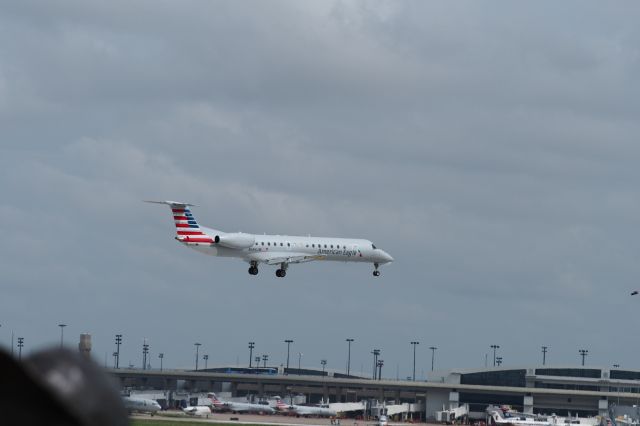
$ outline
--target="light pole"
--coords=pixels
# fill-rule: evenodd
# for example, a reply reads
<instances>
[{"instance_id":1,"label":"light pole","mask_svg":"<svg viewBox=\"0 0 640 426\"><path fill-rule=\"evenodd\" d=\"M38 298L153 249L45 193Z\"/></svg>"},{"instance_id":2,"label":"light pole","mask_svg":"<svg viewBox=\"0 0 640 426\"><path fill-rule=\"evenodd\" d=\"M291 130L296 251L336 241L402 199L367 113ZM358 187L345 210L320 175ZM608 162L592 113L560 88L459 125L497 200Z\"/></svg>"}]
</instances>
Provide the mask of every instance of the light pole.
<instances>
[{"instance_id":1,"label":"light pole","mask_svg":"<svg viewBox=\"0 0 640 426\"><path fill-rule=\"evenodd\" d=\"M438 348L434 346L429 347L429 348L432 352L431 369L432 372L434 369L434 364L435 352Z\"/></svg>"},{"instance_id":2,"label":"light pole","mask_svg":"<svg viewBox=\"0 0 640 426\"><path fill-rule=\"evenodd\" d=\"M500 357L496 357L496 360L497 366L501 366L502 362L502 357L498 356Z\"/></svg>"},{"instance_id":3,"label":"light pole","mask_svg":"<svg viewBox=\"0 0 640 426\"><path fill-rule=\"evenodd\" d=\"M323 378L325 375L325 367L327 363L327 360L323 359L321 360L322 368L323 368L322 372Z\"/></svg>"},{"instance_id":4,"label":"light pole","mask_svg":"<svg viewBox=\"0 0 640 426\"><path fill-rule=\"evenodd\" d=\"M301 373L301 358L303 354L300 351L298 354L299 361L298 364L298 375L302 374Z\"/></svg>"},{"instance_id":5,"label":"light pole","mask_svg":"<svg viewBox=\"0 0 640 426\"><path fill-rule=\"evenodd\" d=\"M163 363L164 353L159 353L158 356L160 360L160 371L163 371Z\"/></svg>"},{"instance_id":6,"label":"light pole","mask_svg":"<svg viewBox=\"0 0 640 426\"><path fill-rule=\"evenodd\" d=\"M120 368L119 367L119 360L120 350L120 346L122 342L122 334L116 334L115 337L115 342L117 347L116 354L117 352L116 363L116 369Z\"/></svg>"},{"instance_id":7,"label":"light pole","mask_svg":"<svg viewBox=\"0 0 640 426\"><path fill-rule=\"evenodd\" d=\"M585 358L588 354L588 350L584 349L579 349L579 352L582 358L582 366L584 366L585 362Z\"/></svg>"},{"instance_id":8,"label":"light pole","mask_svg":"<svg viewBox=\"0 0 640 426\"><path fill-rule=\"evenodd\" d=\"M417 341L412 341L410 342L413 347L413 381L415 381L415 368L416 350L416 346L420 343Z\"/></svg>"},{"instance_id":9,"label":"light pole","mask_svg":"<svg viewBox=\"0 0 640 426\"><path fill-rule=\"evenodd\" d=\"M143 345L143 370L146 370L147 368L147 356L149 352L149 344L147 344L146 339L145 337Z\"/></svg>"},{"instance_id":10,"label":"light pole","mask_svg":"<svg viewBox=\"0 0 640 426\"><path fill-rule=\"evenodd\" d=\"M266 367L267 361L269 357L269 355L268 354L264 354L262 355L262 359L264 363L263 365L265 369Z\"/></svg>"},{"instance_id":11,"label":"light pole","mask_svg":"<svg viewBox=\"0 0 640 426\"><path fill-rule=\"evenodd\" d=\"M542 351L542 356L543 354L542 362L543 367L546 363L546 354L548 350L548 348L547 346L543 346L541 347Z\"/></svg>"},{"instance_id":12,"label":"light pole","mask_svg":"<svg viewBox=\"0 0 640 426\"><path fill-rule=\"evenodd\" d=\"M373 349L373 351L371 352L373 355L373 380L375 380L377 375L377 365L378 357L380 354L380 350L378 349Z\"/></svg>"},{"instance_id":13,"label":"light pole","mask_svg":"<svg viewBox=\"0 0 640 426\"><path fill-rule=\"evenodd\" d=\"M198 342L195 342L194 345L196 347L195 364L195 371L198 371L198 364L199 352L199 348L202 344Z\"/></svg>"},{"instance_id":14,"label":"light pole","mask_svg":"<svg viewBox=\"0 0 640 426\"><path fill-rule=\"evenodd\" d=\"M289 367L290 353L290 344L294 342L292 339L285 339L284 342L287 343L287 355L286 368L285 373L288 372Z\"/></svg>"},{"instance_id":15,"label":"light pole","mask_svg":"<svg viewBox=\"0 0 640 426\"><path fill-rule=\"evenodd\" d=\"M254 359L256 363L257 368L261 367L260 366L260 362L261 358L260 356L256 356Z\"/></svg>"},{"instance_id":16,"label":"light pole","mask_svg":"<svg viewBox=\"0 0 640 426\"><path fill-rule=\"evenodd\" d=\"M255 346L255 342L249 342L248 347L250 351L249 360L249 368L252 368L252 352Z\"/></svg>"},{"instance_id":17,"label":"light pole","mask_svg":"<svg viewBox=\"0 0 640 426\"><path fill-rule=\"evenodd\" d=\"M207 369L209 356L208 354L204 354L203 357L204 362L205 360L205 370Z\"/></svg>"},{"instance_id":18,"label":"light pole","mask_svg":"<svg viewBox=\"0 0 640 426\"><path fill-rule=\"evenodd\" d=\"M496 364L496 350L501 347L498 345L493 344L489 347L493 349L493 365L495 368Z\"/></svg>"},{"instance_id":19,"label":"light pole","mask_svg":"<svg viewBox=\"0 0 640 426\"><path fill-rule=\"evenodd\" d=\"M21 355L22 349L24 345L24 338L22 337L18 337L17 340L18 340L18 344L17 345L19 349L19 360L21 359Z\"/></svg>"},{"instance_id":20,"label":"light pole","mask_svg":"<svg viewBox=\"0 0 640 426\"><path fill-rule=\"evenodd\" d=\"M63 340L64 332L63 334L64 327L68 326L67 325L62 323L57 325L60 327L61 334L60 341L60 348L64 347L63 346Z\"/></svg>"},{"instance_id":21,"label":"light pole","mask_svg":"<svg viewBox=\"0 0 640 426\"><path fill-rule=\"evenodd\" d=\"M378 371L379 369L378 376L378 380L382 380L381 379L382 366L384 365L384 361L381 359L377 361Z\"/></svg>"},{"instance_id":22,"label":"light pole","mask_svg":"<svg viewBox=\"0 0 640 426\"><path fill-rule=\"evenodd\" d=\"M112 354L114 361L114 368L116 367L117 357L117 352L113 352Z\"/></svg>"},{"instance_id":23,"label":"light pole","mask_svg":"<svg viewBox=\"0 0 640 426\"><path fill-rule=\"evenodd\" d=\"M355 340L352 338L347 338L346 340L348 343L348 351L347 370L347 376L351 375L350 374L350 353L351 343Z\"/></svg>"},{"instance_id":24,"label":"light pole","mask_svg":"<svg viewBox=\"0 0 640 426\"><path fill-rule=\"evenodd\" d=\"M620 364L613 364L614 369L615 368L619 368L620 366Z\"/></svg>"}]
</instances>

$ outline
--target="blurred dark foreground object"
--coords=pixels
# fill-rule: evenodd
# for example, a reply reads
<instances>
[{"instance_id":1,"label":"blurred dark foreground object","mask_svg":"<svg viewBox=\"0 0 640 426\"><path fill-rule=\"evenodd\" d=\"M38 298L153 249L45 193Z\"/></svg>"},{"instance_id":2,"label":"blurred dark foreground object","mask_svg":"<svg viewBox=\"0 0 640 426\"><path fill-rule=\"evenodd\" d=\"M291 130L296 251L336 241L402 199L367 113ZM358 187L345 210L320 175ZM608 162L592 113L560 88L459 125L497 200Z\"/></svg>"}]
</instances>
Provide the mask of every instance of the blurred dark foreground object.
<instances>
[{"instance_id":1,"label":"blurred dark foreground object","mask_svg":"<svg viewBox=\"0 0 640 426\"><path fill-rule=\"evenodd\" d=\"M4 351L0 351L0 425L103 426L124 426L129 424L127 413L114 380L109 376L96 364L78 353L63 349L52 349L39 352L20 361L12 357Z\"/></svg>"}]
</instances>

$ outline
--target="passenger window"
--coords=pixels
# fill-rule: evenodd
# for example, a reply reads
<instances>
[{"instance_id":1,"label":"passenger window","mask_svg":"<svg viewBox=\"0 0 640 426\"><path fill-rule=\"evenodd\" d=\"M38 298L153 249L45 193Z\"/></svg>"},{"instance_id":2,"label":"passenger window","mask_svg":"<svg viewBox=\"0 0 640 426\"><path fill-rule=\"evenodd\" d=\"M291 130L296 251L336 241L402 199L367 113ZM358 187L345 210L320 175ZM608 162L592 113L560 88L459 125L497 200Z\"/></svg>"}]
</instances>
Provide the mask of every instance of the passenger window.
<instances>
[{"instance_id":1,"label":"passenger window","mask_svg":"<svg viewBox=\"0 0 640 426\"><path fill-rule=\"evenodd\" d=\"M329 247L333 249L333 245L332 245Z\"/></svg>"},{"instance_id":2,"label":"passenger window","mask_svg":"<svg viewBox=\"0 0 640 426\"><path fill-rule=\"evenodd\" d=\"M264 246L264 242L261 242L261 245Z\"/></svg>"},{"instance_id":3,"label":"passenger window","mask_svg":"<svg viewBox=\"0 0 640 426\"><path fill-rule=\"evenodd\" d=\"M327 246L328 245L324 244L324 248L327 248Z\"/></svg>"},{"instance_id":4,"label":"passenger window","mask_svg":"<svg viewBox=\"0 0 640 426\"><path fill-rule=\"evenodd\" d=\"M312 244L312 248L315 248L315 244Z\"/></svg>"},{"instance_id":5,"label":"passenger window","mask_svg":"<svg viewBox=\"0 0 640 426\"><path fill-rule=\"evenodd\" d=\"M270 246L272 244L269 242L266 244Z\"/></svg>"},{"instance_id":6,"label":"passenger window","mask_svg":"<svg viewBox=\"0 0 640 426\"><path fill-rule=\"evenodd\" d=\"M283 246L283 243L281 241L280 246Z\"/></svg>"},{"instance_id":7,"label":"passenger window","mask_svg":"<svg viewBox=\"0 0 640 426\"><path fill-rule=\"evenodd\" d=\"M287 243L287 246L290 247L290 243Z\"/></svg>"}]
</instances>

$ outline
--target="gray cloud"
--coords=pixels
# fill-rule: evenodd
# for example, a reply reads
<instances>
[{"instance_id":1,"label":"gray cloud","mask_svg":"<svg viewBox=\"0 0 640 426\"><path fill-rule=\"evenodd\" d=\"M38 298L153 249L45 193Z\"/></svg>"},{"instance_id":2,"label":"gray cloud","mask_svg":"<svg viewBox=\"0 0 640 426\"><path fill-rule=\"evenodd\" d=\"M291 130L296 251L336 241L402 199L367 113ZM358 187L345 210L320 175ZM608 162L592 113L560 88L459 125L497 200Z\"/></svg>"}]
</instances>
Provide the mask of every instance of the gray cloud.
<instances>
[{"instance_id":1,"label":"gray cloud","mask_svg":"<svg viewBox=\"0 0 640 426\"><path fill-rule=\"evenodd\" d=\"M438 345L441 367L481 366L490 343L499 343L507 364L534 363L540 344L550 345L552 362L575 363L578 347L589 347L592 363L633 365L633 343L627 341L636 306L626 295L637 283L637 164L639 40L637 4L628 1L605 7L595 2L537 3L363 2L111 2L107 4L70 1L47 3L23 1L0 5L0 123L3 130L0 161L3 277L0 342L7 343L10 329L25 337L29 348L56 342L58 321L69 322L68 339L83 331L93 332L98 360L111 352L114 333L125 333L125 359L137 364L142 338L149 338L153 352L165 351L169 365L190 366L192 342L202 340L215 363L244 362L246 341L252 340L278 364L284 360L283 338L294 338L307 366L327 357L332 368L344 368L344 337L356 337L355 365L368 371L369 350L381 346L390 376L409 372L410 340L422 340L423 369L428 368L426 345ZM300 265L281 281L265 268L256 280L241 262L212 259L184 249L173 242L168 211L139 202L148 198L182 199L202 205L193 213L208 226L253 232L369 237L397 258L374 282L367 267L355 265ZM630 352L611 354L611 347L625 340ZM501 341L485 341L489 332Z\"/></svg>"}]
</instances>

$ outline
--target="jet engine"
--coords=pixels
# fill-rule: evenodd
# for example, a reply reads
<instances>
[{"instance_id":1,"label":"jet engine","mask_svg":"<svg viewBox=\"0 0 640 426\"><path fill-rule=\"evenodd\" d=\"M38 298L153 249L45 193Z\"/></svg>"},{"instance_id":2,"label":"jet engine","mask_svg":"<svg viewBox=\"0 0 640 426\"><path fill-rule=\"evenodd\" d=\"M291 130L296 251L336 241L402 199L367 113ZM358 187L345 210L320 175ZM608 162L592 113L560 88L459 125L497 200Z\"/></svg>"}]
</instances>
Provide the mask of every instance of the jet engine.
<instances>
[{"instance_id":1,"label":"jet engine","mask_svg":"<svg viewBox=\"0 0 640 426\"><path fill-rule=\"evenodd\" d=\"M234 249L245 249L250 247L254 245L255 241L254 235L243 233L225 233L227 234L216 235L214 239L215 243L220 245L226 247Z\"/></svg>"}]
</instances>

